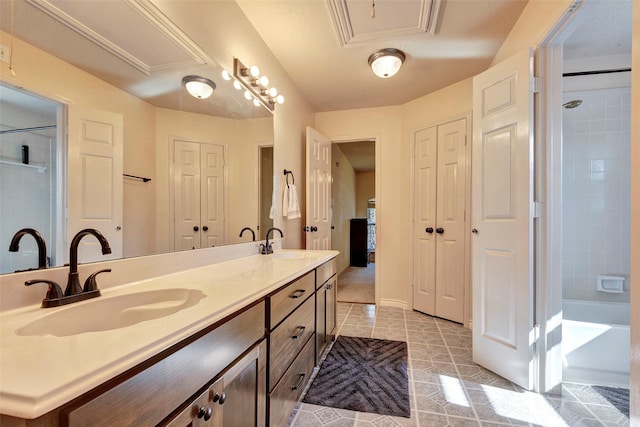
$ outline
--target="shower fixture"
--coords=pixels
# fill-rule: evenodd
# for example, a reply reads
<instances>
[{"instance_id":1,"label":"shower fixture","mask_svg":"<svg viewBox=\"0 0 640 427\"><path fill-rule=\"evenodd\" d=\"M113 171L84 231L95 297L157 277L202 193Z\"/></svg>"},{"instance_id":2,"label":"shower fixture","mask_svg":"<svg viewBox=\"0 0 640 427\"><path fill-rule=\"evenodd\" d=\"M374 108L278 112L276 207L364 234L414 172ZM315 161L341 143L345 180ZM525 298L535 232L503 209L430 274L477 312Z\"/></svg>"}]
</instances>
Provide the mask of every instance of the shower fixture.
<instances>
[{"instance_id":1,"label":"shower fixture","mask_svg":"<svg viewBox=\"0 0 640 427\"><path fill-rule=\"evenodd\" d=\"M583 101L578 99L570 101L569 101L563 104L563 107L567 109L572 109L577 107L581 105Z\"/></svg>"}]
</instances>

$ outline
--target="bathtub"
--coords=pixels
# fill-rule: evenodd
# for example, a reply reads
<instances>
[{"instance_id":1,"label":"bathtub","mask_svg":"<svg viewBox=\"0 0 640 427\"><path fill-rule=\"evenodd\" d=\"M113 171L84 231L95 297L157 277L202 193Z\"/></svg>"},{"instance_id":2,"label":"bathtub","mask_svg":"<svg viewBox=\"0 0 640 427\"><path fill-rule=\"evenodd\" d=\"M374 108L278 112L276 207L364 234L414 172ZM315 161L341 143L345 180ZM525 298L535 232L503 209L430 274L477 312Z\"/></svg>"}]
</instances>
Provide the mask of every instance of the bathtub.
<instances>
[{"instance_id":1,"label":"bathtub","mask_svg":"<svg viewBox=\"0 0 640 427\"><path fill-rule=\"evenodd\" d=\"M605 385L629 387L630 353L630 305L623 303L593 302L588 301L566 300L563 303L562 339L563 381Z\"/></svg>"}]
</instances>

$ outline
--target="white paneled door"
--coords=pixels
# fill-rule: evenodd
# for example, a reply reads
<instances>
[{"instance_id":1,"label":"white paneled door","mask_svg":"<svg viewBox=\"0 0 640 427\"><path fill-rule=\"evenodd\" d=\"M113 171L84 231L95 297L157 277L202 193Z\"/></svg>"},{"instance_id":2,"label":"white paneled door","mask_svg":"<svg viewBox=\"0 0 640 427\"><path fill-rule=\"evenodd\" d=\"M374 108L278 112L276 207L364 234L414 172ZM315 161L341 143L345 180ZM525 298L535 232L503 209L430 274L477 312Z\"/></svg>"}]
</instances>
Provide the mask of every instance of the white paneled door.
<instances>
[{"instance_id":1,"label":"white paneled door","mask_svg":"<svg viewBox=\"0 0 640 427\"><path fill-rule=\"evenodd\" d=\"M224 216L224 145L210 144L174 139L173 168L174 250L185 250L216 246L224 244L225 225Z\"/></svg>"},{"instance_id":2,"label":"white paneled door","mask_svg":"<svg viewBox=\"0 0 640 427\"><path fill-rule=\"evenodd\" d=\"M466 171L467 165L466 159L467 123L466 119L458 120L418 131L414 133L414 229L413 233L414 247L414 273L413 308L419 311L458 322L463 322L464 308L465 270Z\"/></svg>"},{"instance_id":3,"label":"white paneled door","mask_svg":"<svg viewBox=\"0 0 640 427\"><path fill-rule=\"evenodd\" d=\"M532 106L533 102L532 53L528 50L500 63L474 78L473 88L472 203L472 229L473 343L473 358L475 362L527 389L533 388L535 330L533 325L533 167Z\"/></svg>"},{"instance_id":4,"label":"white paneled door","mask_svg":"<svg viewBox=\"0 0 640 427\"><path fill-rule=\"evenodd\" d=\"M81 240L78 255L79 263L122 258L123 184L123 115L68 105L68 201L67 234L69 243L78 231L87 228L93 228L101 232L109 242L112 252L108 255L103 255L97 239L88 236ZM69 261L67 252L65 262Z\"/></svg>"},{"instance_id":5,"label":"white paneled door","mask_svg":"<svg viewBox=\"0 0 640 427\"><path fill-rule=\"evenodd\" d=\"M306 189L306 222L305 226L306 236L306 248L316 250L331 250L331 213L330 209L331 197L331 141L314 129L307 127L306 138L306 168L307 172Z\"/></svg>"}]
</instances>

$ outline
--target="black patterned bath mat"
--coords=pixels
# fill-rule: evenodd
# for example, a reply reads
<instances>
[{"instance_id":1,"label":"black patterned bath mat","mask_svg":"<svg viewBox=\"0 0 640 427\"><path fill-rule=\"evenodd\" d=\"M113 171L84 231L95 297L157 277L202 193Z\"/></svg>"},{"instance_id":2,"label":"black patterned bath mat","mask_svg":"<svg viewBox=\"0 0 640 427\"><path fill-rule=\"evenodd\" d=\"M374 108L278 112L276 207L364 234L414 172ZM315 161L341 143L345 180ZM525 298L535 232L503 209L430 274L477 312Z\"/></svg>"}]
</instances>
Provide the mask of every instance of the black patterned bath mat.
<instances>
[{"instance_id":1,"label":"black patterned bath mat","mask_svg":"<svg viewBox=\"0 0 640 427\"><path fill-rule=\"evenodd\" d=\"M303 401L307 403L362 412L366 412L410 418L410 403L408 387L407 360L407 342L355 337L339 336L329 352L306 394Z\"/></svg>"},{"instance_id":2,"label":"black patterned bath mat","mask_svg":"<svg viewBox=\"0 0 640 427\"><path fill-rule=\"evenodd\" d=\"M629 389L620 388L603 386L595 386L595 385L591 387L596 391L603 397L612 405L618 409L621 413L629 417Z\"/></svg>"}]
</instances>

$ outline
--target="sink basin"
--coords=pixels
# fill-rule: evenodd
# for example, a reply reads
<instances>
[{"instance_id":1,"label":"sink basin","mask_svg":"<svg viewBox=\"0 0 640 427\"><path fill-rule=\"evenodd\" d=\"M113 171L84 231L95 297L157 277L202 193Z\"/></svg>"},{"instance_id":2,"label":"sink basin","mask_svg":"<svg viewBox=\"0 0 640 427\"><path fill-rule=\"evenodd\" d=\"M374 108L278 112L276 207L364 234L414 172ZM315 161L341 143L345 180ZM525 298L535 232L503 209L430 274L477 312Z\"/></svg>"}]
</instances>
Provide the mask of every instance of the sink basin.
<instances>
[{"instance_id":1,"label":"sink basin","mask_svg":"<svg viewBox=\"0 0 640 427\"><path fill-rule=\"evenodd\" d=\"M83 333L113 330L133 325L142 322L167 316L196 305L207 296L202 291L190 289L175 288L148 291L135 293L107 298L98 298L74 305L70 305L42 316L35 320L16 330L16 334L23 336L69 336Z\"/></svg>"},{"instance_id":2,"label":"sink basin","mask_svg":"<svg viewBox=\"0 0 640 427\"><path fill-rule=\"evenodd\" d=\"M281 252L275 252L269 255L271 257L275 259L300 259L305 257L307 255L302 251L283 251Z\"/></svg>"}]
</instances>

